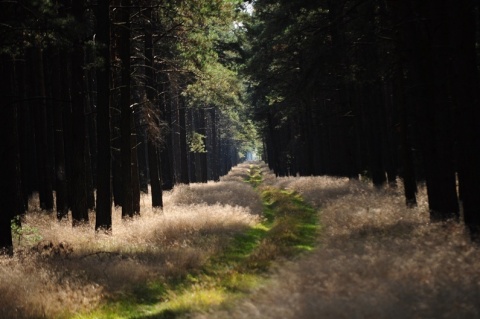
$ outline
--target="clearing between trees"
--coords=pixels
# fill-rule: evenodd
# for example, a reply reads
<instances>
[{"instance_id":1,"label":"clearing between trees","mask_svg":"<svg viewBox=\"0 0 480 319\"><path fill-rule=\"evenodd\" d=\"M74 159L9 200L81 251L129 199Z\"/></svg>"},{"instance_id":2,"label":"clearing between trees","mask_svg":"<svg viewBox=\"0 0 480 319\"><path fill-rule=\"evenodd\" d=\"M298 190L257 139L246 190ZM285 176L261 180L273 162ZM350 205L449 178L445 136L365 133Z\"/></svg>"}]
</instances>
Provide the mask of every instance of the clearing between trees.
<instances>
[{"instance_id":1,"label":"clearing between trees","mask_svg":"<svg viewBox=\"0 0 480 319\"><path fill-rule=\"evenodd\" d=\"M164 211L154 211L142 207L142 217L122 222L119 209L114 210L112 236L93 232L95 220L92 215L90 226L72 228L70 222L58 223L53 215L38 211L28 213L23 228L15 232L15 258L0 258L0 291L3 301L0 311L1 318L249 318L340 318L344 317L407 318L472 318L480 316L480 255L460 224L430 224L426 196L421 188L418 208L406 209L401 189L375 189L367 183L332 177L300 177L276 178L263 163L245 163L234 168L217 183L183 185L166 194Z\"/></svg>"}]
</instances>

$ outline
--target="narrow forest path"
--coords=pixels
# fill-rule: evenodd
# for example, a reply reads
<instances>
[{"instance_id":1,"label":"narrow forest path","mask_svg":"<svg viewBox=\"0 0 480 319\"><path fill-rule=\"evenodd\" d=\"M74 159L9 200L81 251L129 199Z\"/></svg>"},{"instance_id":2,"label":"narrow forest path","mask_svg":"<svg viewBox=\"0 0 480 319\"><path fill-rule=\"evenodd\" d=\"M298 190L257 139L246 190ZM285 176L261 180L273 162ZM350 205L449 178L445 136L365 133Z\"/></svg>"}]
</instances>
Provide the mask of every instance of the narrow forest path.
<instances>
[{"instance_id":1,"label":"narrow forest path","mask_svg":"<svg viewBox=\"0 0 480 319\"><path fill-rule=\"evenodd\" d=\"M275 270L274 278L266 285L256 290L250 297L227 310L199 314L197 318L406 318L480 318L480 250L471 244L461 225L448 225L430 224L424 189L419 193L419 207L414 209L404 209L401 189L391 189L377 190L365 183L338 178L324 177L301 177L279 178L264 175L266 184L279 188L298 191L314 206L321 209L322 234L315 250L298 260L292 261Z\"/></svg>"}]
</instances>

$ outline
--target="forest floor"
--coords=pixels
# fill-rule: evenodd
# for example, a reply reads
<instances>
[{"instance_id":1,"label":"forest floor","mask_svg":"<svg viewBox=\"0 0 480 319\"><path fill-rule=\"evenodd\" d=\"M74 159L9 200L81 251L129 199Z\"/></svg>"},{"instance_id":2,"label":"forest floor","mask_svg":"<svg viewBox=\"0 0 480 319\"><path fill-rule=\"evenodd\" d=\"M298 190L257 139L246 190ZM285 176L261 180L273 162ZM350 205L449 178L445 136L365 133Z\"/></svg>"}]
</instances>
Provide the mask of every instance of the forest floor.
<instances>
[{"instance_id":1,"label":"forest floor","mask_svg":"<svg viewBox=\"0 0 480 319\"><path fill-rule=\"evenodd\" d=\"M183 185L165 194L165 208L160 212L148 208L149 196L142 196L142 217L122 222L119 208L114 211L113 235L94 234L94 214L89 226L72 228L69 223L56 223L54 215L41 212L33 199L23 229L15 229L15 258L0 258L0 318L344 318L480 318L480 249L469 242L463 228L456 224L429 224L425 190L420 187L418 208L405 209L401 186L376 190L367 182L328 177L299 177L277 178L261 163L246 163L236 167L218 183Z\"/></svg>"},{"instance_id":2,"label":"forest floor","mask_svg":"<svg viewBox=\"0 0 480 319\"><path fill-rule=\"evenodd\" d=\"M405 207L402 187L375 189L371 183L331 177L300 177L272 178L264 183L298 192L314 207L321 210L320 218L322 229L317 248L307 255L276 268L268 284L255 290L251 295L230 309L200 314L195 318L368 318L480 318L480 248L471 243L463 226L456 223L430 224L426 192L425 188L420 187L418 197L418 207L411 209Z\"/></svg>"}]
</instances>

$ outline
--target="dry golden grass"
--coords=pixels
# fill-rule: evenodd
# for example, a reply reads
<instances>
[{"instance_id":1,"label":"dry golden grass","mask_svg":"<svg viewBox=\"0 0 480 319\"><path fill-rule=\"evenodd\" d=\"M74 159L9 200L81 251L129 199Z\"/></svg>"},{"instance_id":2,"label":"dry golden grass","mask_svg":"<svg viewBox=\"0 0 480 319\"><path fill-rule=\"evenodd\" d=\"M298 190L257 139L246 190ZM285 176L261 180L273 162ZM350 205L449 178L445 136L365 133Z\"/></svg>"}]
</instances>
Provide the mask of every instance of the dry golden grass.
<instances>
[{"instance_id":1,"label":"dry golden grass","mask_svg":"<svg viewBox=\"0 0 480 319\"><path fill-rule=\"evenodd\" d=\"M247 300L227 311L220 311L198 315L198 318L400 318L480 318L480 252L478 247L471 244L462 226L457 224L430 224L427 207L425 189L420 189L418 209L405 209L401 188L377 190L365 183L330 177L303 177L299 178L278 178L269 184L299 191L309 201L321 209L323 232L318 249L303 259L276 270L273 281L267 286L258 290Z\"/></svg>"},{"instance_id":2,"label":"dry golden grass","mask_svg":"<svg viewBox=\"0 0 480 319\"><path fill-rule=\"evenodd\" d=\"M84 311L98 306L101 301L158 278L180 276L200 268L211 255L223 248L231 237L258 222L261 211L261 203L258 195L245 182L221 182L202 185L181 186L164 195L165 210L155 212L147 207L150 200L147 195L142 197L142 216L128 221L121 220L120 208L113 211L113 232L111 236L94 233L94 214L88 226L72 228L70 222L57 223L53 214L47 214L35 209L27 215L24 225L30 228L30 233L23 236L21 242L15 242L15 258L0 257L0 293L1 299L0 318L35 318L67 316L78 311Z\"/></svg>"}]
</instances>

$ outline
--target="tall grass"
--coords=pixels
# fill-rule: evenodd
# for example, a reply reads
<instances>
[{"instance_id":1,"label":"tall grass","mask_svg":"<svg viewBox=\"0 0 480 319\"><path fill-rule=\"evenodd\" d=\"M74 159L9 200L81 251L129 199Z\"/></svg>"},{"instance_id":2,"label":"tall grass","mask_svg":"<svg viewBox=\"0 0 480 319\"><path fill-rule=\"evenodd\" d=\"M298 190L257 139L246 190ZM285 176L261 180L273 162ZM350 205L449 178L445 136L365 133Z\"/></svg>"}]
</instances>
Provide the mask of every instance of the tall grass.
<instances>
[{"instance_id":1,"label":"tall grass","mask_svg":"<svg viewBox=\"0 0 480 319\"><path fill-rule=\"evenodd\" d=\"M317 249L306 257L277 270L271 284L258 290L248 299L228 311L219 311L197 315L198 318L385 318L480 318L480 252L478 247L471 244L462 226L458 224L430 224L425 189L420 189L418 208L405 209L401 188L377 190L363 182L330 177L272 178L269 185L298 191L312 204L321 208L321 223L324 228Z\"/></svg>"},{"instance_id":2,"label":"tall grass","mask_svg":"<svg viewBox=\"0 0 480 319\"><path fill-rule=\"evenodd\" d=\"M30 203L32 211L27 214L24 224L29 232L19 233L15 243L15 258L0 257L0 318L41 318L66 317L98 307L105 300L116 298L138 287L147 286L150 281L160 278L174 278L183 276L202 267L209 257L221 250L237 234L244 231L258 222L261 211L261 201L253 189L243 182L235 181L235 172L231 172L231 181L200 185L180 186L165 194L163 211L153 211L149 207L150 199L148 195L142 195L142 216L128 221L122 220L120 208L113 211L113 235L94 233L94 217L92 213L90 225L72 228L70 222L58 223L54 215L40 211L35 200Z\"/></svg>"}]
</instances>

